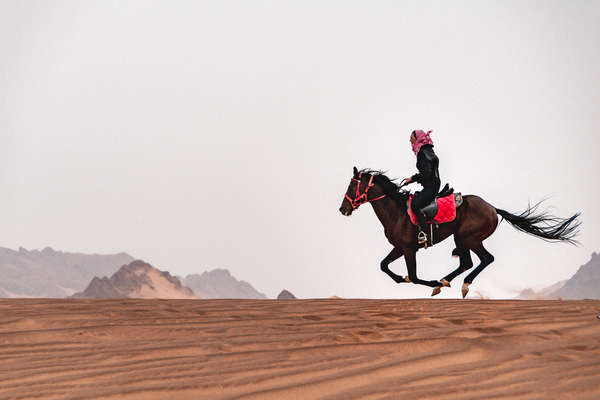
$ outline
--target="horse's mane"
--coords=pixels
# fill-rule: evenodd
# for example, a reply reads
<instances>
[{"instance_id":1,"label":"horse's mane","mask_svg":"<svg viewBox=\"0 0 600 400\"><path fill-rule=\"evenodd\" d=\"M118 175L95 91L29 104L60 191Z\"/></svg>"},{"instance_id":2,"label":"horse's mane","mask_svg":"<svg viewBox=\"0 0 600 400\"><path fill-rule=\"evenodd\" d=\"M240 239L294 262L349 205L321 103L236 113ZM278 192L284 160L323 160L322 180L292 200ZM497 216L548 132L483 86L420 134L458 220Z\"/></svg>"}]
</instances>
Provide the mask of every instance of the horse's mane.
<instances>
[{"instance_id":1,"label":"horse's mane","mask_svg":"<svg viewBox=\"0 0 600 400\"><path fill-rule=\"evenodd\" d=\"M384 174L384 172L378 170L374 170L366 168L361 170L360 173L363 175L368 175L373 176L373 181L381 187L385 195L390 198L394 200L401 208L401 209L406 210L406 203L409 197L409 192L401 188L395 181L397 179L391 179Z\"/></svg>"}]
</instances>

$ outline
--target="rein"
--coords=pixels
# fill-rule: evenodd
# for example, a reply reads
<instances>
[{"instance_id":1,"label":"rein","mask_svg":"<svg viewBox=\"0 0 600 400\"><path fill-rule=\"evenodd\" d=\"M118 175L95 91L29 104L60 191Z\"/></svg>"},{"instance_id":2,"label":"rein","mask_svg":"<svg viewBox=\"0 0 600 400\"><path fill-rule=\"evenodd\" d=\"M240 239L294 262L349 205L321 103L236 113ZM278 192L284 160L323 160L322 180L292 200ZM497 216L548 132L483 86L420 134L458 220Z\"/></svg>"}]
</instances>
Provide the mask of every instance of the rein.
<instances>
[{"instance_id":1,"label":"rein","mask_svg":"<svg viewBox=\"0 0 600 400\"><path fill-rule=\"evenodd\" d=\"M373 176L372 174L363 194L360 193L361 179L362 173L358 174L358 179L352 177L352 181L357 182L357 186L355 198L353 199L347 194L344 196L349 200L351 204L353 209L357 209L361 205L368 202L372 202L386 197L385 194L374 199L368 200L368 192L371 187L376 186L373 183Z\"/></svg>"}]
</instances>

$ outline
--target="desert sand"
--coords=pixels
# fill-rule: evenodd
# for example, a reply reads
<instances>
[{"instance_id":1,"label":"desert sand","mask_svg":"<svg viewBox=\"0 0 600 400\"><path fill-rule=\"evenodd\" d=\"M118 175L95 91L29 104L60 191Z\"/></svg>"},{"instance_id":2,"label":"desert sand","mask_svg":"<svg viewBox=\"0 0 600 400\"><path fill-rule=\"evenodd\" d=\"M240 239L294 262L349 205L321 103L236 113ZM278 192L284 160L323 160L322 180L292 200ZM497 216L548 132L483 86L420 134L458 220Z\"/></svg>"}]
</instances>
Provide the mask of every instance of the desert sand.
<instances>
[{"instance_id":1,"label":"desert sand","mask_svg":"<svg viewBox=\"0 0 600 400\"><path fill-rule=\"evenodd\" d=\"M0 299L0 399L319 399L600 399L600 306L600 301L372 300L328 299L301 300L163 300Z\"/></svg>"}]
</instances>

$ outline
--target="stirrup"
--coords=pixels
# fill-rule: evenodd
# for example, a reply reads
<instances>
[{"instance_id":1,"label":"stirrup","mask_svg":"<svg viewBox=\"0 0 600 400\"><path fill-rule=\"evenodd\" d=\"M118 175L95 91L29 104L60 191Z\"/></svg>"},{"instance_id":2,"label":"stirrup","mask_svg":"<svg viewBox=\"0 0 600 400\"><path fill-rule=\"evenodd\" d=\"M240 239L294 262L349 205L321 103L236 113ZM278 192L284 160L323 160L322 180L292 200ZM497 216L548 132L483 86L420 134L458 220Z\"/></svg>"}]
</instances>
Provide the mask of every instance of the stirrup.
<instances>
[{"instance_id":1,"label":"stirrup","mask_svg":"<svg viewBox=\"0 0 600 400\"><path fill-rule=\"evenodd\" d=\"M426 233L422 230L420 230L418 234L417 239L419 244L425 244L427 247L427 237Z\"/></svg>"}]
</instances>

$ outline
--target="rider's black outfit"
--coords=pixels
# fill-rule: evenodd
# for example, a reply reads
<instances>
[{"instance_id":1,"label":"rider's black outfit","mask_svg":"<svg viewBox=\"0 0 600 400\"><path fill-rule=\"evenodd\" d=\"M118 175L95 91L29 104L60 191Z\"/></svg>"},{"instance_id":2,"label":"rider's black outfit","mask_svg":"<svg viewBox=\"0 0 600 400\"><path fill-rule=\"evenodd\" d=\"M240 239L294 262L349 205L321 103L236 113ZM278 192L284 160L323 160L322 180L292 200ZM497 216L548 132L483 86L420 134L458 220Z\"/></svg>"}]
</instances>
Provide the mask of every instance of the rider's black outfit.
<instances>
[{"instance_id":1,"label":"rider's black outfit","mask_svg":"<svg viewBox=\"0 0 600 400\"><path fill-rule=\"evenodd\" d=\"M423 187L422 191L416 193L412 201L411 206L412 210L417 217L422 230L427 233L425 216L419 211L434 199L438 193L440 186L440 181L438 168L439 164L439 160L435 153L431 144L426 144L421 147L417 155L417 167L419 172L410 178L415 182L420 183Z\"/></svg>"}]
</instances>

